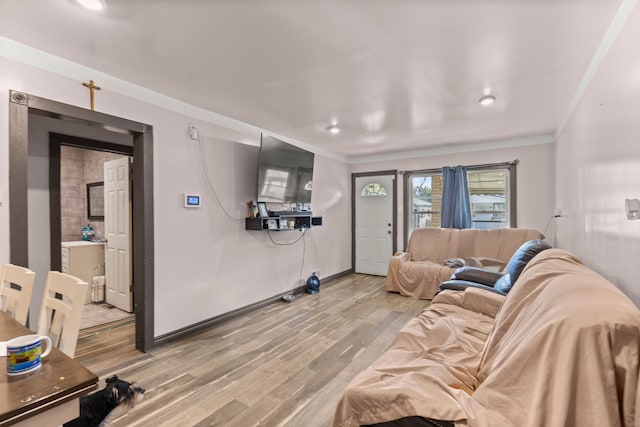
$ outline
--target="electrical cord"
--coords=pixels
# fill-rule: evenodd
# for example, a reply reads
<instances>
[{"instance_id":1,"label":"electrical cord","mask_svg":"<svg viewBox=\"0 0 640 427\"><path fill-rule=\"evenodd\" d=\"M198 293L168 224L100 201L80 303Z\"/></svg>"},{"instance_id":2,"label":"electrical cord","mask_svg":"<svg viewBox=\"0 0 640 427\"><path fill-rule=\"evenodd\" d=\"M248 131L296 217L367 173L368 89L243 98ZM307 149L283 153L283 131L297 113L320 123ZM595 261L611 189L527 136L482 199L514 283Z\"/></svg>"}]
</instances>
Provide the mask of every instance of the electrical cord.
<instances>
[{"instance_id":1,"label":"electrical cord","mask_svg":"<svg viewBox=\"0 0 640 427\"><path fill-rule=\"evenodd\" d=\"M557 214L556 214L549 217L546 225L544 230L542 234L547 238L547 234L553 219L559 218L562 216ZM555 246L555 221L553 224L554 231L551 244L553 246Z\"/></svg>"},{"instance_id":2,"label":"electrical cord","mask_svg":"<svg viewBox=\"0 0 640 427\"><path fill-rule=\"evenodd\" d=\"M304 269L304 263L306 251L306 239L304 238L309 228L303 228L302 231L302 235L292 242L285 243L281 243L274 241L270 230L267 230L267 234L269 238L274 245L283 246L288 246L293 245L297 243L302 239L303 245L301 265L299 276L299 281L302 281L302 277Z\"/></svg>"},{"instance_id":3,"label":"electrical cord","mask_svg":"<svg viewBox=\"0 0 640 427\"><path fill-rule=\"evenodd\" d=\"M243 221L245 218L237 218L231 215L226 209L220 200L218 196L214 186L209 177L209 172L208 167L205 161L205 155L204 146L201 140L199 133L195 131L195 135L191 137L196 141L198 150L200 155L200 172L204 181L205 181L207 189L213 197L221 209L228 219L235 221Z\"/></svg>"},{"instance_id":4,"label":"electrical cord","mask_svg":"<svg viewBox=\"0 0 640 427\"><path fill-rule=\"evenodd\" d=\"M308 229L304 228L303 230L302 228L302 235L292 242L282 243L274 241L270 230L267 230L267 233L271 241L274 245L283 246L288 246L293 245L300 241L302 239L303 239ZM303 242L304 244L304 239Z\"/></svg>"},{"instance_id":5,"label":"electrical cord","mask_svg":"<svg viewBox=\"0 0 640 427\"><path fill-rule=\"evenodd\" d=\"M306 248L306 239L304 239L304 237L306 233L306 228L302 236L303 237L302 242L303 240L303 247L302 254L301 267L299 277L299 281L300 281L304 280L302 278L304 268L304 264Z\"/></svg>"},{"instance_id":6,"label":"electrical cord","mask_svg":"<svg viewBox=\"0 0 640 427\"><path fill-rule=\"evenodd\" d=\"M226 210L219 198L213 184L209 178L209 172L208 167L205 161L205 153L204 146L200 138L199 133L196 132L193 138L197 143L197 147L200 155L200 171L209 191L212 195L224 213L230 220L237 221L243 221L245 218L235 218ZM295 244L302 240L303 246L301 265L299 276L299 280L302 281L302 276L304 269L304 264L306 249L306 241L304 238L308 229L303 227L302 231L302 235L292 242L282 243L274 240L270 230L267 230L267 234L272 243L277 246L290 246Z\"/></svg>"}]
</instances>

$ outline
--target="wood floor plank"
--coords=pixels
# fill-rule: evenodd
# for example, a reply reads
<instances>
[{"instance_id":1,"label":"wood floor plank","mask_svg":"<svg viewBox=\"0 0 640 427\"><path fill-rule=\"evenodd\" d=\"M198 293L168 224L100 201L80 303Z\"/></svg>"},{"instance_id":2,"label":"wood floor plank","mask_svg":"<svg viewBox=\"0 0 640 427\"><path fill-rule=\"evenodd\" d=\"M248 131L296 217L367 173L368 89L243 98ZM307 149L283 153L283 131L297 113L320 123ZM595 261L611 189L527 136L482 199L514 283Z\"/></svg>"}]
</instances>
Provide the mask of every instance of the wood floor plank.
<instances>
[{"instance_id":1,"label":"wood floor plank","mask_svg":"<svg viewBox=\"0 0 640 427\"><path fill-rule=\"evenodd\" d=\"M428 305L429 301L406 297L385 291L385 277L351 274L323 285L319 294L300 294L294 302L276 302L185 337L166 343L146 353L137 352L134 347L134 324L124 324L88 330L79 338L76 359L103 379L114 374L126 380L134 380L146 389L145 399L132 408L118 408L108 419L104 426L156 427L161 426L239 426L328 427L341 392L354 376L372 363L390 344L401 327Z\"/></svg>"},{"instance_id":2,"label":"wood floor plank","mask_svg":"<svg viewBox=\"0 0 640 427\"><path fill-rule=\"evenodd\" d=\"M234 416L248 409L248 407L242 403L236 400L233 400L209 416L194 425L196 427L222 426L229 425L229 423Z\"/></svg>"}]
</instances>

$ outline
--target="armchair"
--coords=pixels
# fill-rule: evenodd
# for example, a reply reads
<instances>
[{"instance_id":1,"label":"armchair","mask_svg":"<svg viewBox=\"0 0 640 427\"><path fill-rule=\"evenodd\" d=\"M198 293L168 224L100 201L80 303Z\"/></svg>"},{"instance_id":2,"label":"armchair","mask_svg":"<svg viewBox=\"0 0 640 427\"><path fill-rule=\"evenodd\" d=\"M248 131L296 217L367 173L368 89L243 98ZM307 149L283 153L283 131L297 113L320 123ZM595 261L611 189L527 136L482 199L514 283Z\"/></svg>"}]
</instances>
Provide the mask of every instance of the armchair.
<instances>
[{"instance_id":1,"label":"armchair","mask_svg":"<svg viewBox=\"0 0 640 427\"><path fill-rule=\"evenodd\" d=\"M542 240L529 240L520 246L513 255L502 272L493 272L480 268L467 266L456 269L449 280L440 284L440 290L450 289L451 290L463 290L468 287L474 287L483 289L503 295L506 295L517 280L520 274L529 261L537 254L552 247Z\"/></svg>"}]
</instances>

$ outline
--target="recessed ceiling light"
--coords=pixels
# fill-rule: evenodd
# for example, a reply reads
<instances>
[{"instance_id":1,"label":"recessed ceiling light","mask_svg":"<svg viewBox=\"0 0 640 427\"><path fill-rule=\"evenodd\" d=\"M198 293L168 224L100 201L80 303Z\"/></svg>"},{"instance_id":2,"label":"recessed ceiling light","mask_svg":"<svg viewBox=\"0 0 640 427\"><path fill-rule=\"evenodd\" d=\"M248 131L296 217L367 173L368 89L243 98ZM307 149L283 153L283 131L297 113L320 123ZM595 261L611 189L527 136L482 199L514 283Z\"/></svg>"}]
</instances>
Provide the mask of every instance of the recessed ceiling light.
<instances>
[{"instance_id":1,"label":"recessed ceiling light","mask_svg":"<svg viewBox=\"0 0 640 427\"><path fill-rule=\"evenodd\" d=\"M97 11L102 10L106 7L106 1L104 0L76 0L77 4L87 9L93 10Z\"/></svg>"},{"instance_id":2,"label":"recessed ceiling light","mask_svg":"<svg viewBox=\"0 0 640 427\"><path fill-rule=\"evenodd\" d=\"M326 128L329 132L333 134L338 134L341 130L340 128L336 123L332 124Z\"/></svg>"},{"instance_id":3,"label":"recessed ceiling light","mask_svg":"<svg viewBox=\"0 0 640 427\"><path fill-rule=\"evenodd\" d=\"M496 97L492 95L484 95L486 96L482 96L478 101L481 105L486 106L490 105L494 103L496 99Z\"/></svg>"}]
</instances>

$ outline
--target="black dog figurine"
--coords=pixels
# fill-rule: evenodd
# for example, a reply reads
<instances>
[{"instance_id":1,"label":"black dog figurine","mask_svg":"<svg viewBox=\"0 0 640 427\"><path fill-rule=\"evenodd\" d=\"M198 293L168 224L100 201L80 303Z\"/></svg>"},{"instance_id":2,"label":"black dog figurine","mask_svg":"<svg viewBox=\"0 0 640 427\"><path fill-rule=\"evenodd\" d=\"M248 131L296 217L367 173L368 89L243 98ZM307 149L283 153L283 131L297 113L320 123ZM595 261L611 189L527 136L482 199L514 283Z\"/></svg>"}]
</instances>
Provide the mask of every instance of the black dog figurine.
<instances>
[{"instance_id":1,"label":"black dog figurine","mask_svg":"<svg viewBox=\"0 0 640 427\"><path fill-rule=\"evenodd\" d=\"M145 390L130 383L119 379L116 375L106 379L106 387L103 389L89 395L80 397L80 416L77 418L64 424L64 427L99 427L113 409L124 403L131 408L137 400L142 400Z\"/></svg>"}]
</instances>

